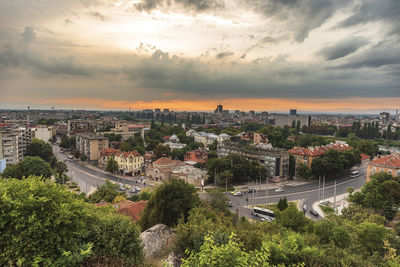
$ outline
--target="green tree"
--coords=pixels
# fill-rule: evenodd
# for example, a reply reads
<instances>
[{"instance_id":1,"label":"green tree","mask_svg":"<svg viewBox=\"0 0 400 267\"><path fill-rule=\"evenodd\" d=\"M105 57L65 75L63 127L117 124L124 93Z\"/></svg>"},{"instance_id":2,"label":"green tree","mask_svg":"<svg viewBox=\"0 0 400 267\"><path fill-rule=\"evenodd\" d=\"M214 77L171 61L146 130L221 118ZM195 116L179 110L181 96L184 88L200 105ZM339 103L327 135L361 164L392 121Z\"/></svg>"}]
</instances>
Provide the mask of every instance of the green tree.
<instances>
[{"instance_id":1,"label":"green tree","mask_svg":"<svg viewBox=\"0 0 400 267\"><path fill-rule=\"evenodd\" d=\"M69 172L68 171L67 165L63 162L61 161L57 161L54 167L54 171L56 175L56 179L60 180L58 181L62 180L63 177L65 172Z\"/></svg>"},{"instance_id":2,"label":"green tree","mask_svg":"<svg viewBox=\"0 0 400 267\"><path fill-rule=\"evenodd\" d=\"M44 160L39 157L33 157L27 156L21 161L16 164L7 167L2 174L3 177L8 178L13 178L22 179L23 177L27 177L31 175L40 176L47 179L51 177L52 171L49 163L45 162Z\"/></svg>"},{"instance_id":3,"label":"green tree","mask_svg":"<svg viewBox=\"0 0 400 267\"><path fill-rule=\"evenodd\" d=\"M284 198L280 198L279 202L278 200L277 208L281 211L286 210L284 209L288 208L288 204L287 199L285 196Z\"/></svg>"},{"instance_id":4,"label":"green tree","mask_svg":"<svg viewBox=\"0 0 400 267\"><path fill-rule=\"evenodd\" d=\"M381 225L374 224L374 223L365 222L359 225L358 237L359 239L359 244L371 255L375 252L383 252L384 242L384 241L388 234L386 229Z\"/></svg>"},{"instance_id":5,"label":"green tree","mask_svg":"<svg viewBox=\"0 0 400 267\"><path fill-rule=\"evenodd\" d=\"M216 211L226 213L228 212L227 201L229 200L224 193L223 193L219 191L212 191L207 194L207 199L209 199L210 207Z\"/></svg>"},{"instance_id":6,"label":"green tree","mask_svg":"<svg viewBox=\"0 0 400 267\"><path fill-rule=\"evenodd\" d=\"M119 186L117 184L113 184L110 180L106 180L106 182L101 186L93 193L89 196L89 201L93 203L97 203L103 200L109 203L112 203L116 196L122 196L126 198L126 193L124 192L119 192L118 190Z\"/></svg>"},{"instance_id":7,"label":"green tree","mask_svg":"<svg viewBox=\"0 0 400 267\"><path fill-rule=\"evenodd\" d=\"M193 185L190 185L179 179L172 178L159 186L152 195L145 209L139 222L142 228L143 229L147 229L159 223L162 223L168 226L175 226L180 218L183 217L186 222L189 210L197 206L199 202L199 198Z\"/></svg>"},{"instance_id":8,"label":"green tree","mask_svg":"<svg viewBox=\"0 0 400 267\"><path fill-rule=\"evenodd\" d=\"M26 156L30 156L35 157L35 156L39 157L48 162L50 161L50 157L54 155L52 151L52 148L50 144L38 139L33 139L31 143L27 146L26 151Z\"/></svg>"},{"instance_id":9,"label":"green tree","mask_svg":"<svg viewBox=\"0 0 400 267\"><path fill-rule=\"evenodd\" d=\"M115 159L110 158L107 162L106 169L106 171L113 173L115 173L118 169L118 165L117 161L113 160Z\"/></svg>"},{"instance_id":10,"label":"green tree","mask_svg":"<svg viewBox=\"0 0 400 267\"><path fill-rule=\"evenodd\" d=\"M303 163L300 163L298 169L298 176L305 179L309 179L311 177L312 173L310 169Z\"/></svg>"},{"instance_id":11,"label":"green tree","mask_svg":"<svg viewBox=\"0 0 400 267\"><path fill-rule=\"evenodd\" d=\"M298 132L300 132L301 124L299 120L297 121L296 130Z\"/></svg>"},{"instance_id":12,"label":"green tree","mask_svg":"<svg viewBox=\"0 0 400 267\"><path fill-rule=\"evenodd\" d=\"M298 211L296 207L292 206L289 206L289 207L278 213L276 217L276 222L284 227L292 230L297 232L301 232L307 224L308 222L303 213L303 212Z\"/></svg>"},{"instance_id":13,"label":"green tree","mask_svg":"<svg viewBox=\"0 0 400 267\"><path fill-rule=\"evenodd\" d=\"M74 265L79 261L90 255L92 250L92 244L86 240L88 233L85 214L86 206L85 202L55 183L43 181L39 178L32 177L22 180L12 179L0 180L0 209L3 213L0 217L1 232L0 239L1 246L0 255L0 265L18 265L22 266L35 265L53 266Z\"/></svg>"},{"instance_id":14,"label":"green tree","mask_svg":"<svg viewBox=\"0 0 400 267\"><path fill-rule=\"evenodd\" d=\"M289 154L289 177L292 178L295 176L296 162L295 157L291 154Z\"/></svg>"}]
</instances>

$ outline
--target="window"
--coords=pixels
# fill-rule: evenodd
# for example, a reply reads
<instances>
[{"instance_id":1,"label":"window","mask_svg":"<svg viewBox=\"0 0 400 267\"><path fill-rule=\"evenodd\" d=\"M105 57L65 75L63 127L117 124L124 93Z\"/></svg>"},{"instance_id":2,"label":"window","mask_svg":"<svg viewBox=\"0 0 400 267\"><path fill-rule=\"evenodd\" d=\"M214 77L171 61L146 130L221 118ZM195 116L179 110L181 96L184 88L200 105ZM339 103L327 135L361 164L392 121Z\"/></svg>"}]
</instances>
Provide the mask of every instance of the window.
<instances>
[{"instance_id":1,"label":"window","mask_svg":"<svg viewBox=\"0 0 400 267\"><path fill-rule=\"evenodd\" d=\"M392 174L392 170L388 170L388 174Z\"/></svg>"},{"instance_id":2,"label":"window","mask_svg":"<svg viewBox=\"0 0 400 267\"><path fill-rule=\"evenodd\" d=\"M397 170L396 173L397 176L400 176L400 170Z\"/></svg>"}]
</instances>

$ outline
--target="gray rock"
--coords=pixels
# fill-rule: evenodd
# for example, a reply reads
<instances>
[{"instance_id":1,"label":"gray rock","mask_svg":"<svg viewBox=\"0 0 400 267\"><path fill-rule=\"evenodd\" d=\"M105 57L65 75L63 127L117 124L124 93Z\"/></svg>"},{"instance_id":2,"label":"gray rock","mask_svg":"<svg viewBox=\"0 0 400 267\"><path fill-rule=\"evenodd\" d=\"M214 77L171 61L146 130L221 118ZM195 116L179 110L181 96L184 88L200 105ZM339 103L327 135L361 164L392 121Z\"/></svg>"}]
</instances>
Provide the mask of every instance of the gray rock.
<instances>
[{"instance_id":1,"label":"gray rock","mask_svg":"<svg viewBox=\"0 0 400 267\"><path fill-rule=\"evenodd\" d=\"M181 259L175 252L171 252L168 256L168 258L164 260L164 263L169 267L179 267L181 264Z\"/></svg>"},{"instance_id":2,"label":"gray rock","mask_svg":"<svg viewBox=\"0 0 400 267\"><path fill-rule=\"evenodd\" d=\"M146 258L153 258L157 256L160 256L163 251L167 248L174 244L175 237L176 233L167 226L163 224L158 224L141 233L140 237L144 246L144 251Z\"/></svg>"}]
</instances>

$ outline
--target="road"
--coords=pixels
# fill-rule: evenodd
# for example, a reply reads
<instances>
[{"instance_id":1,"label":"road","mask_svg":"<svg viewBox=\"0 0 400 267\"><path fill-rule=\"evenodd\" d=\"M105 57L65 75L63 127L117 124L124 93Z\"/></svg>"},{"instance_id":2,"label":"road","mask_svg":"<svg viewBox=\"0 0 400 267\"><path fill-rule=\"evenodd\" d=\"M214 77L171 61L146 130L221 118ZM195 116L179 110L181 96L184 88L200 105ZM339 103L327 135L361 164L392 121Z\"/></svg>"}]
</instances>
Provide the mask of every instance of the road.
<instances>
[{"instance_id":1,"label":"road","mask_svg":"<svg viewBox=\"0 0 400 267\"><path fill-rule=\"evenodd\" d=\"M269 189L267 193L265 189L261 190L258 190L255 194L243 192L243 196L234 196L228 193L227 196L232 203L231 211L235 213L237 208L241 216L245 216L251 219L251 209L246 207L250 205L266 204L266 202L271 203L277 203L281 198L285 197L290 201L303 200L307 210L307 216L314 219L319 219L310 214L309 211L314 203L320 200L326 199L334 196L334 186L335 180L326 180L324 190L322 179L321 184L317 181L310 183L297 186L286 186L282 187L284 191L280 193L274 191L276 189ZM346 176L336 179L336 194L339 195L345 193L348 187L351 187L357 189L363 186L366 181L366 166L364 165L359 168L359 177L353 178ZM343 199L336 199L339 201Z\"/></svg>"},{"instance_id":2,"label":"road","mask_svg":"<svg viewBox=\"0 0 400 267\"><path fill-rule=\"evenodd\" d=\"M141 182L139 177L130 177L125 179L125 180L117 176L99 171L86 166L84 166L75 161L68 161L68 155L61 152L59 146L53 146L53 152L59 160L64 161L68 167L68 171L67 175L74 181L76 182L81 189L82 192L89 194L95 191L100 186L105 183L106 179L112 180L113 181L143 188L148 186Z\"/></svg>"}]
</instances>

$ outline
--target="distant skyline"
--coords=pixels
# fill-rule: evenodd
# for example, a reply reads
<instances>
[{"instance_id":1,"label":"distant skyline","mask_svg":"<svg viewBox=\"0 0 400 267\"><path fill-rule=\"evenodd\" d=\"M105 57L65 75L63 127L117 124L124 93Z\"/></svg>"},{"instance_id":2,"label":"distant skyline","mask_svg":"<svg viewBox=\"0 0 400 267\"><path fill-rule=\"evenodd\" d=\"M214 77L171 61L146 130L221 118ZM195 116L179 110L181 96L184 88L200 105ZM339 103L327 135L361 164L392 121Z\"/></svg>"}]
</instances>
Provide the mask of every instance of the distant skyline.
<instances>
[{"instance_id":1,"label":"distant skyline","mask_svg":"<svg viewBox=\"0 0 400 267\"><path fill-rule=\"evenodd\" d=\"M400 105L400 7L400 1L396 0L145 0L64 0L31 1L15 0L0 2L0 108L43 108L115 110L167 108L178 111L212 111L218 103L229 109L287 112L291 108L307 111L337 113L378 113L382 111L394 112Z\"/></svg>"}]
</instances>

